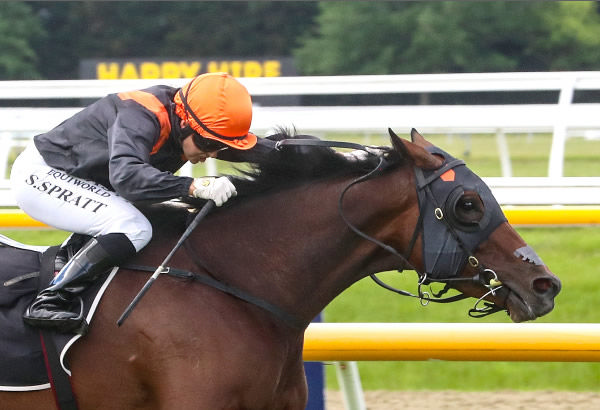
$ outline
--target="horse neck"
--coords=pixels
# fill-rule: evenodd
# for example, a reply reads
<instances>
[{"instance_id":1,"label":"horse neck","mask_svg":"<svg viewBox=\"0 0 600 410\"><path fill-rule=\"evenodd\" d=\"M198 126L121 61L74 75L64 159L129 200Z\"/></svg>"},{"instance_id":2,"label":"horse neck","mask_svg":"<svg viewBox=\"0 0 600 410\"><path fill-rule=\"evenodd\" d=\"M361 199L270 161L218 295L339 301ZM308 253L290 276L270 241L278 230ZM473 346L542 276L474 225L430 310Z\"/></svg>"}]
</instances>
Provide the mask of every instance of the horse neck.
<instances>
[{"instance_id":1,"label":"horse neck","mask_svg":"<svg viewBox=\"0 0 600 410\"><path fill-rule=\"evenodd\" d=\"M400 265L400 261L374 244L359 237L346 226L338 212L338 202L342 189L348 185L348 180L337 180L312 184L278 193L267 197L252 199L206 221L193 240L203 267L216 277L253 295L264 299L308 322L342 291L358 280L372 273L393 269ZM405 224L401 222L417 209L412 179L406 169L397 171L359 184L350 189L344 200L344 213L353 224L375 237L401 250L405 249L412 233L412 223L409 232L399 231Z\"/></svg>"}]
</instances>

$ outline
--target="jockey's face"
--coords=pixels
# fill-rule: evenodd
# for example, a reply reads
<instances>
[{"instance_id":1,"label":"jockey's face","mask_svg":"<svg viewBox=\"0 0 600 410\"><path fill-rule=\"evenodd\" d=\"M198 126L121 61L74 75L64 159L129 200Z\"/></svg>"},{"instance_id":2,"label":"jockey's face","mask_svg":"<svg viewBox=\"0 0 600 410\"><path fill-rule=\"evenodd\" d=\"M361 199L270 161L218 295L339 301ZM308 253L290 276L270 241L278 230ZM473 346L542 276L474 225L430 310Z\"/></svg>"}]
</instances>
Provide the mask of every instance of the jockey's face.
<instances>
[{"instance_id":1,"label":"jockey's face","mask_svg":"<svg viewBox=\"0 0 600 410\"><path fill-rule=\"evenodd\" d=\"M183 139L182 143L183 153L184 157L193 164L195 164L199 162L203 163L207 158L216 158L217 154L219 150L208 152L203 151L198 148L194 142L192 136L190 135Z\"/></svg>"},{"instance_id":2,"label":"jockey's face","mask_svg":"<svg viewBox=\"0 0 600 410\"><path fill-rule=\"evenodd\" d=\"M209 151L205 151L200 149L194 142L193 137L193 133L191 133L182 139L182 144L183 154L186 159L193 164L195 164L199 162L203 163L207 158L215 158L219 150ZM187 127L188 123L181 119L181 129Z\"/></svg>"}]
</instances>

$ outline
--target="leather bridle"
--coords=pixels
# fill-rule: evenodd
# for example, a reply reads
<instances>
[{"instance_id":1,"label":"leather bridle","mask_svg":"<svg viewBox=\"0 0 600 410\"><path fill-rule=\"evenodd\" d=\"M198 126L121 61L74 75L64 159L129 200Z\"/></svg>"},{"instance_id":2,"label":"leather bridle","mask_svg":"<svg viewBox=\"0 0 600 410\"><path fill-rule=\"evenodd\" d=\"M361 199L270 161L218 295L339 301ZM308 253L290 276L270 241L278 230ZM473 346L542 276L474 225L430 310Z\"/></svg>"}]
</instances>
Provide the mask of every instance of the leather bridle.
<instances>
[{"instance_id":1,"label":"leather bridle","mask_svg":"<svg viewBox=\"0 0 600 410\"><path fill-rule=\"evenodd\" d=\"M346 194L350 188L373 177L386 169L386 152L378 156L378 164L373 170L349 183L341 193L338 202L338 208L340 216L349 229L364 239L375 244L398 258L402 262L398 272L402 272L407 269L416 271L419 278L417 294L393 287L383 281L374 274L369 275L373 281L382 287L399 295L418 298L424 306L430 302L441 303L456 302L470 297L462 293L447 297L443 297L456 283L470 283L483 286L489 290L480 297L469 311L469 316L480 318L506 309L493 303L484 301L485 297L496 294L503 286L494 270L484 267L468 248L444 215L443 211L431 189L431 184L444 173L460 165L464 165L463 161L455 159L446 162L431 174L425 177L421 168L414 167L417 193L420 199L419 216L410 241L406 251L402 253L393 247L382 242L356 227L344 214L343 203ZM433 201L435 208L435 217L444 223L446 229L454 238L466 257L465 261L477 272L472 277L435 277L425 271L421 272L410 263L409 259L418 238L424 231L423 221L425 216L425 205L428 201ZM372 155L373 150L389 150L389 147L369 147L359 144L344 142L303 139L290 139L277 142L276 148L289 145L304 145L349 148L362 150ZM445 288L437 292L422 289L433 282L443 283ZM483 303L485 307L479 307Z\"/></svg>"}]
</instances>

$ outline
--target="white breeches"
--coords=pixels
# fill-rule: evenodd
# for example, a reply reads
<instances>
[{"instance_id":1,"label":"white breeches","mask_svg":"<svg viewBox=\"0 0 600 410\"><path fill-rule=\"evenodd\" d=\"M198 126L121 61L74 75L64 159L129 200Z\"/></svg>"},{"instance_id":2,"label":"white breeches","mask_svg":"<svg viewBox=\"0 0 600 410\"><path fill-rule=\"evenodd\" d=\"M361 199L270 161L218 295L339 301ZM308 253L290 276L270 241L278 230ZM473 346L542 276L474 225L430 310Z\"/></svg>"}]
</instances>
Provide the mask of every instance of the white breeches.
<instances>
[{"instance_id":1,"label":"white breeches","mask_svg":"<svg viewBox=\"0 0 600 410\"><path fill-rule=\"evenodd\" d=\"M72 176L63 171L51 167L46 164L32 142L17 158L13 165L10 179L13 192L17 203L24 212L35 219L61 230L94 236L112 233L124 233L139 252L152 238L152 227L146 217L128 201L114 192L95 182Z\"/></svg>"}]
</instances>

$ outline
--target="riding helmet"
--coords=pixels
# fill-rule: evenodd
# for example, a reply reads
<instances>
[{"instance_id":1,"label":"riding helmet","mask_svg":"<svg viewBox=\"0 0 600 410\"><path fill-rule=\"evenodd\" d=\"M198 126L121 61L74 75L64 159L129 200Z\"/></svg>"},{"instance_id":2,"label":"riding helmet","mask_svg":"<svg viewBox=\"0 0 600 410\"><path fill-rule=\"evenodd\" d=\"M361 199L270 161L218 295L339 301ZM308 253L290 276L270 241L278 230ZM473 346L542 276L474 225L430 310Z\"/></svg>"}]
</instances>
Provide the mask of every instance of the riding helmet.
<instances>
[{"instance_id":1,"label":"riding helmet","mask_svg":"<svg viewBox=\"0 0 600 410\"><path fill-rule=\"evenodd\" d=\"M182 119L188 122L193 130L203 138L217 141L235 149L244 150L252 148L257 143L257 137L249 131L252 118L252 101L247 89L238 81L227 73L206 73L196 77L178 91L174 98L176 114Z\"/></svg>"}]
</instances>

